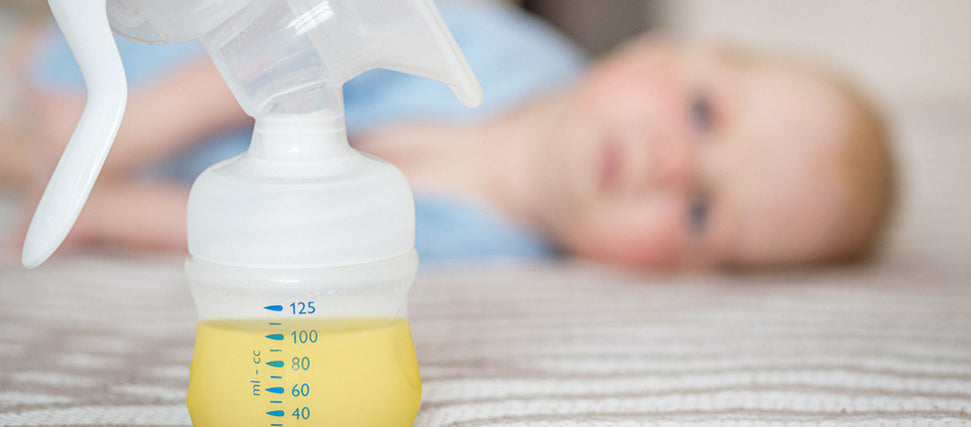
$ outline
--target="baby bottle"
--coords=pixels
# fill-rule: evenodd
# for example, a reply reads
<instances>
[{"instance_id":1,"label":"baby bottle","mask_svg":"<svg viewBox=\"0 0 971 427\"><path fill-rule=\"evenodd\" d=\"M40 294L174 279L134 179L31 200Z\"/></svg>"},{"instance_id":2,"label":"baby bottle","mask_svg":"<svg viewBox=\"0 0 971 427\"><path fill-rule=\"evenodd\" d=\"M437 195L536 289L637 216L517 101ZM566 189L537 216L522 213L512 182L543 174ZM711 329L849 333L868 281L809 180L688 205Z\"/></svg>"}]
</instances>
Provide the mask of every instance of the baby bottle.
<instances>
[{"instance_id":1,"label":"baby bottle","mask_svg":"<svg viewBox=\"0 0 971 427\"><path fill-rule=\"evenodd\" d=\"M297 425L370 426L407 426L413 423L420 404L421 385L406 316L406 297L417 268L417 256L413 248L413 204L407 183L395 167L349 148L339 118L319 113L303 115L273 115L257 119L251 149L244 155L212 167L197 179L190 194L188 218L189 256L186 266L190 285L200 316L187 399L189 411L195 426Z\"/></svg>"},{"instance_id":2,"label":"baby bottle","mask_svg":"<svg viewBox=\"0 0 971 427\"><path fill-rule=\"evenodd\" d=\"M23 264L31 269L46 260L66 237L87 197L117 131L127 100L125 77L109 28L137 41L163 43L199 39L246 113L256 118L252 141L248 152L210 167L195 181L189 197L187 276L200 315L186 403L195 426L411 426L420 406L421 384L407 319L407 294L419 263L414 248L414 205L408 182L394 166L349 147L344 122L342 87L346 81L374 67L395 70L445 82L468 107L480 103L482 91L431 0L49 0L52 11L78 62L88 89L87 107L36 210L24 245Z\"/></svg>"}]
</instances>

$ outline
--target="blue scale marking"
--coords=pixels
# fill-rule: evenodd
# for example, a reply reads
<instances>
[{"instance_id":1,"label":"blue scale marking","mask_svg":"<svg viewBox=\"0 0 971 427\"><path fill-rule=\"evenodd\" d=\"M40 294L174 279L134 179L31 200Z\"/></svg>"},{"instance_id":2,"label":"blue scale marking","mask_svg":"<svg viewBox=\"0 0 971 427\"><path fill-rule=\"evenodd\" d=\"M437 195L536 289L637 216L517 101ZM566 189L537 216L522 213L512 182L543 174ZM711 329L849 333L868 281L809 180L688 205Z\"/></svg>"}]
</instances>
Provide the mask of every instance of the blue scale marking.
<instances>
[{"instance_id":1,"label":"blue scale marking","mask_svg":"<svg viewBox=\"0 0 971 427\"><path fill-rule=\"evenodd\" d=\"M267 310L277 312L282 312L283 308L283 305L271 305L263 307ZM267 411L266 414L275 417L284 417L284 411L280 410ZM267 339L278 341L282 341L284 337L283 334L271 334L266 336ZM282 394L284 390L282 387L274 387L266 389L267 392L278 394ZM271 361L266 363L268 366L277 367L284 367L284 361ZM281 326L281 322L270 322L270 326ZM282 427L284 424L274 423L270 427ZM282 376L271 376L272 379L282 379ZM280 349L271 349L270 352L280 352ZM275 400L269 402L279 404L283 402Z\"/></svg>"}]
</instances>

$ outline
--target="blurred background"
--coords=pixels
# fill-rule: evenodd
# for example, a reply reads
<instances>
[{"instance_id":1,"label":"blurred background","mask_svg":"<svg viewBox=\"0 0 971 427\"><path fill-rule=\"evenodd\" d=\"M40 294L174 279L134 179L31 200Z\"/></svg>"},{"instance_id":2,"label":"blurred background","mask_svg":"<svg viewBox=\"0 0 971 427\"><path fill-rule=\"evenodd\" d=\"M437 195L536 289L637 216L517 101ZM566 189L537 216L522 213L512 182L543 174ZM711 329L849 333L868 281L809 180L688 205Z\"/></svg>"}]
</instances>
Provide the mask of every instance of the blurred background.
<instances>
[{"instance_id":1,"label":"blurred background","mask_svg":"<svg viewBox=\"0 0 971 427\"><path fill-rule=\"evenodd\" d=\"M747 0L722 1L706 0L520 0L520 6L549 20L592 54L602 54L622 40L646 31L661 31L688 39L718 40L769 52L793 53L832 64L860 83L890 117L902 179L902 204L891 239L891 258L965 259L971 252L971 227L965 219L971 211L971 174L967 165L971 157L971 24L971 2L964 0L937 0L918 2L907 0L817 0L813 1ZM19 35L23 28L48 19L43 0L2 0L0 10L0 121L18 108L12 58L26 54ZM11 167L3 161L21 156L3 155L19 148L2 143L6 136L0 134L0 186L25 179L21 176L10 176ZM0 219L9 223L14 205L8 201L0 204Z\"/></svg>"},{"instance_id":2,"label":"blurred background","mask_svg":"<svg viewBox=\"0 0 971 427\"><path fill-rule=\"evenodd\" d=\"M608 2L592 2L581 0L524 0L523 5L558 25L592 52L603 52L621 40L645 30L659 30L692 39L727 41L761 50L791 52L832 62L853 76L884 102L901 103L967 103L971 98L971 29L967 23L971 15L971 3L963 0L935 0L918 3L905 0L888 0L877 2L854 0L820 0L809 2L766 0L745 0L726 2L707 0L614 0Z\"/></svg>"}]
</instances>

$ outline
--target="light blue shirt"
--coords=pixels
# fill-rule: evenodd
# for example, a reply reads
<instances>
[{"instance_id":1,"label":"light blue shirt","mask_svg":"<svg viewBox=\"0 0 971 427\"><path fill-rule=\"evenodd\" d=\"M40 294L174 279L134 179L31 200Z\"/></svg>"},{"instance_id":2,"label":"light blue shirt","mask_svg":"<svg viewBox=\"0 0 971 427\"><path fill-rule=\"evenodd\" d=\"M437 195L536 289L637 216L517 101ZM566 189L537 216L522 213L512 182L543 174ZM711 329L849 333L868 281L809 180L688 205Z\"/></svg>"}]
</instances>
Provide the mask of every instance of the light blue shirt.
<instances>
[{"instance_id":1,"label":"light blue shirt","mask_svg":"<svg viewBox=\"0 0 971 427\"><path fill-rule=\"evenodd\" d=\"M396 122L412 120L459 121L477 120L499 113L539 93L568 83L579 75L585 64L584 55L560 34L538 19L516 8L499 3L440 1L439 9L483 88L483 104L477 109L466 109L445 84L387 70L372 70L348 82L344 88L348 132L352 134ZM424 261L494 258L540 258L555 255L553 247L534 231L512 224L489 208L470 201L423 195L416 194L416 248ZM198 43L146 45L116 37L130 85L135 91L177 67L196 59L204 53ZM245 151L251 138L251 129L237 129L209 138L192 151L164 161L147 173L152 176L189 182L210 165ZM84 85L76 64L59 32L53 29L35 64L32 75L34 84L43 88L82 91Z\"/></svg>"}]
</instances>

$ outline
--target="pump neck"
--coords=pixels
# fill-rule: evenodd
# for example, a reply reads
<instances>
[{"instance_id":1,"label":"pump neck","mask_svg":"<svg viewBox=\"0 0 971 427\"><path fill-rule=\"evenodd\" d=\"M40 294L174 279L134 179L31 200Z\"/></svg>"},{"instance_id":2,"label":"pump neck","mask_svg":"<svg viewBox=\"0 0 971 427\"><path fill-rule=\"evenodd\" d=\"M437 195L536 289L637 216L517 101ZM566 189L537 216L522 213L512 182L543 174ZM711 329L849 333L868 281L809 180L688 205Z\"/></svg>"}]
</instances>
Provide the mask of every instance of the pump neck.
<instances>
[{"instance_id":1,"label":"pump neck","mask_svg":"<svg viewBox=\"0 0 971 427\"><path fill-rule=\"evenodd\" d=\"M342 112L327 112L303 114L275 114L256 118L252 142L247 154L260 159L290 161L310 161L328 158L343 154L350 150Z\"/></svg>"}]
</instances>

